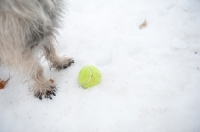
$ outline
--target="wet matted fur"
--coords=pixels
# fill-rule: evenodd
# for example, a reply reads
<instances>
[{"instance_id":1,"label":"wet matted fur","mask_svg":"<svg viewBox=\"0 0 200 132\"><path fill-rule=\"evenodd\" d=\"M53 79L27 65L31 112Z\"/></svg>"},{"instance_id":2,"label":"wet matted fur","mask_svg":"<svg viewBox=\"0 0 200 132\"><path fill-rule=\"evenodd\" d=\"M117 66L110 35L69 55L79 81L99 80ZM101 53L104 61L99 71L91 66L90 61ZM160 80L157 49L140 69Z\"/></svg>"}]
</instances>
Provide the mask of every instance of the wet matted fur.
<instances>
[{"instance_id":1,"label":"wet matted fur","mask_svg":"<svg viewBox=\"0 0 200 132\"><path fill-rule=\"evenodd\" d=\"M23 75L27 76L28 80L32 82L31 88L34 92L35 97L42 99L42 96L44 96L51 99L51 95L55 95L56 87L52 84L44 77L43 72L43 68L39 62L38 55L41 50L48 61L52 67L58 70L66 68L75 62L70 58L59 57L56 53L55 46L55 36L56 30L59 26L59 18L61 17L63 2L62 0L0 0L0 62L7 67L11 68L16 71Z\"/></svg>"}]
</instances>

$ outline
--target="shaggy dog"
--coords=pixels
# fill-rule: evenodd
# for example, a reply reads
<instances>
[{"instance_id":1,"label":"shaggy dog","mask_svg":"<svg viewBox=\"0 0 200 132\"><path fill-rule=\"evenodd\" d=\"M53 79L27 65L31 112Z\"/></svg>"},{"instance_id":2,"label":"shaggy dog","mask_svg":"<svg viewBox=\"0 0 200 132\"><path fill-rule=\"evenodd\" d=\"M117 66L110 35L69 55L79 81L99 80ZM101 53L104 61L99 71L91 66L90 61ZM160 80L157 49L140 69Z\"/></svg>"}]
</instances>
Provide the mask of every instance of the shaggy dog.
<instances>
[{"instance_id":1,"label":"shaggy dog","mask_svg":"<svg viewBox=\"0 0 200 132\"><path fill-rule=\"evenodd\" d=\"M55 36L56 30L59 26L59 19L61 15L62 10L63 2L62 0L0 0L0 63L7 67L12 69L18 72L22 75L27 75L28 81L32 82L31 88L33 91L36 98L42 99L43 96L51 99L53 94L55 96L56 89L55 85L51 83L45 78L43 73L43 69L39 61L38 56L41 51L49 63L51 68L58 70L66 68L72 64L70 63L74 63L73 59L70 58L60 57L56 54L55 45Z\"/></svg>"}]
</instances>

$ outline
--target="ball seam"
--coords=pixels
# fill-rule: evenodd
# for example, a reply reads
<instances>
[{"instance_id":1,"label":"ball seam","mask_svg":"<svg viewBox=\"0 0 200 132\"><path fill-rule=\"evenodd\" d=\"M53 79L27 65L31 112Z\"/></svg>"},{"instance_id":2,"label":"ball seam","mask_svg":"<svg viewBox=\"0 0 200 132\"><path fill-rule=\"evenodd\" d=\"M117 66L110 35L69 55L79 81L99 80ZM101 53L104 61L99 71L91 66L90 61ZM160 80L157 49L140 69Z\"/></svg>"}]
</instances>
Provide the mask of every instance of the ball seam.
<instances>
[{"instance_id":1,"label":"ball seam","mask_svg":"<svg viewBox=\"0 0 200 132\"><path fill-rule=\"evenodd\" d=\"M85 85L84 86L88 84L90 81L92 77L92 70L88 67L87 67L90 72L90 76L87 82L83 84Z\"/></svg>"}]
</instances>

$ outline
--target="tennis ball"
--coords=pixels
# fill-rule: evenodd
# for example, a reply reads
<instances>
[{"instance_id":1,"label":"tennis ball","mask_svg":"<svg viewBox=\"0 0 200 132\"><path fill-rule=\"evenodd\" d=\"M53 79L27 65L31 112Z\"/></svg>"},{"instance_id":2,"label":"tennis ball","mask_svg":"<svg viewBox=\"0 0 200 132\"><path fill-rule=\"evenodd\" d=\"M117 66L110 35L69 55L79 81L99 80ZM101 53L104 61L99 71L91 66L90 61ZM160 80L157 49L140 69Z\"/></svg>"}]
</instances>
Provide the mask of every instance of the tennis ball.
<instances>
[{"instance_id":1,"label":"tennis ball","mask_svg":"<svg viewBox=\"0 0 200 132\"><path fill-rule=\"evenodd\" d=\"M78 75L78 80L80 84L83 88L88 88L96 85L100 83L101 79L101 74L99 70L94 66L84 66L80 71Z\"/></svg>"}]
</instances>

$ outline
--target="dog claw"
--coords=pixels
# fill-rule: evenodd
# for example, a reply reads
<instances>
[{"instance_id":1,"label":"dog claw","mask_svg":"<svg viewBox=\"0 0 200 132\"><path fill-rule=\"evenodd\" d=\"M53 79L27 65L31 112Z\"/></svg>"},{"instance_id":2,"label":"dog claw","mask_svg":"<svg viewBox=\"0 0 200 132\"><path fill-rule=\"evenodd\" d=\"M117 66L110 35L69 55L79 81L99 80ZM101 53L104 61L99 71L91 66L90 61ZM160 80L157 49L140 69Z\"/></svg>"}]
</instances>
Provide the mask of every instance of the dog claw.
<instances>
[{"instance_id":1,"label":"dog claw","mask_svg":"<svg viewBox=\"0 0 200 132\"><path fill-rule=\"evenodd\" d=\"M70 59L67 59L62 62L53 64L51 67L57 68L55 69L58 70L58 71L62 69L65 69L71 66L72 63L74 63L74 60Z\"/></svg>"},{"instance_id":2,"label":"dog claw","mask_svg":"<svg viewBox=\"0 0 200 132\"><path fill-rule=\"evenodd\" d=\"M39 91L35 93L35 97L40 99L41 101L43 97L48 99L48 98L52 100L52 96L51 98L52 94L54 96L56 96L55 91L56 93L56 86L48 86L52 89L47 90L44 92L39 92Z\"/></svg>"}]
</instances>

